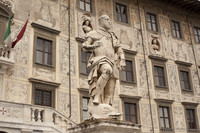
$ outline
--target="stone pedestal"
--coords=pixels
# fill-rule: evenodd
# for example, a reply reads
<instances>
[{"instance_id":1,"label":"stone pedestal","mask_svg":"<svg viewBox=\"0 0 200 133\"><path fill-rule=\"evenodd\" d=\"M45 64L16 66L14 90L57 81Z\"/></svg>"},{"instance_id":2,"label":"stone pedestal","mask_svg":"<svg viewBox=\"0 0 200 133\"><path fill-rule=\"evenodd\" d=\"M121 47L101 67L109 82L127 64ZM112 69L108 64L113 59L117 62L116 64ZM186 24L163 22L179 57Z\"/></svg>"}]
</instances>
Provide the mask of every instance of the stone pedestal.
<instances>
[{"instance_id":1,"label":"stone pedestal","mask_svg":"<svg viewBox=\"0 0 200 133\"><path fill-rule=\"evenodd\" d=\"M96 120L87 120L75 127L69 129L69 133L139 133L141 132L140 127L142 126L134 124L133 124L129 122L125 122L117 120L102 119L98 119Z\"/></svg>"}]
</instances>

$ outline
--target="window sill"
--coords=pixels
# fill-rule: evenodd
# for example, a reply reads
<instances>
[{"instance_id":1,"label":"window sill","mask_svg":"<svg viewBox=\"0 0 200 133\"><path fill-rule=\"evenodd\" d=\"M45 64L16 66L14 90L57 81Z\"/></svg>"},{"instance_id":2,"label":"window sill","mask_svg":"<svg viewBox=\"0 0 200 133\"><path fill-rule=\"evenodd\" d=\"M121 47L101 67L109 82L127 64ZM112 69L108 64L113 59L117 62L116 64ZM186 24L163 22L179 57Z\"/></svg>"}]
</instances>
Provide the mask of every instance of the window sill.
<instances>
[{"instance_id":1,"label":"window sill","mask_svg":"<svg viewBox=\"0 0 200 133\"><path fill-rule=\"evenodd\" d=\"M168 86L155 86L155 88L161 89L165 89L168 90Z\"/></svg>"},{"instance_id":2,"label":"window sill","mask_svg":"<svg viewBox=\"0 0 200 133\"><path fill-rule=\"evenodd\" d=\"M188 132L199 132L199 130L197 129L188 129Z\"/></svg>"},{"instance_id":3,"label":"window sill","mask_svg":"<svg viewBox=\"0 0 200 133\"><path fill-rule=\"evenodd\" d=\"M161 128L160 130L164 132L170 132L175 131L173 129L169 128Z\"/></svg>"},{"instance_id":4,"label":"window sill","mask_svg":"<svg viewBox=\"0 0 200 133\"><path fill-rule=\"evenodd\" d=\"M80 75L86 76L90 75L85 73L80 73Z\"/></svg>"},{"instance_id":5,"label":"window sill","mask_svg":"<svg viewBox=\"0 0 200 133\"><path fill-rule=\"evenodd\" d=\"M132 81L125 81L121 80L121 83L124 84L136 84L136 82Z\"/></svg>"},{"instance_id":6,"label":"window sill","mask_svg":"<svg viewBox=\"0 0 200 133\"><path fill-rule=\"evenodd\" d=\"M193 90L190 90L182 89L183 92L193 93Z\"/></svg>"},{"instance_id":7,"label":"window sill","mask_svg":"<svg viewBox=\"0 0 200 133\"><path fill-rule=\"evenodd\" d=\"M39 63L36 62L35 64L47 67L54 68L52 65L48 65Z\"/></svg>"}]
</instances>

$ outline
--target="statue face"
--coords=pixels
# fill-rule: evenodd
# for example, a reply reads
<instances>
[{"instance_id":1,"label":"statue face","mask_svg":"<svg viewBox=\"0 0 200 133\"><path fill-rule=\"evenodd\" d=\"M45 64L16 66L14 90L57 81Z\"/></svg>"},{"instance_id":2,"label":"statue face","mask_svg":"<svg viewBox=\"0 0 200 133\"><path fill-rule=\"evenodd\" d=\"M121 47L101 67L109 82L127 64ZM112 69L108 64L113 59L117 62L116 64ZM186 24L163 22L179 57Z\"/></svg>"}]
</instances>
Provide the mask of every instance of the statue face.
<instances>
[{"instance_id":1,"label":"statue face","mask_svg":"<svg viewBox=\"0 0 200 133\"><path fill-rule=\"evenodd\" d=\"M103 25L101 25L104 29L109 30L111 28L111 24L110 20L108 16L106 16L102 18L101 23Z\"/></svg>"}]
</instances>

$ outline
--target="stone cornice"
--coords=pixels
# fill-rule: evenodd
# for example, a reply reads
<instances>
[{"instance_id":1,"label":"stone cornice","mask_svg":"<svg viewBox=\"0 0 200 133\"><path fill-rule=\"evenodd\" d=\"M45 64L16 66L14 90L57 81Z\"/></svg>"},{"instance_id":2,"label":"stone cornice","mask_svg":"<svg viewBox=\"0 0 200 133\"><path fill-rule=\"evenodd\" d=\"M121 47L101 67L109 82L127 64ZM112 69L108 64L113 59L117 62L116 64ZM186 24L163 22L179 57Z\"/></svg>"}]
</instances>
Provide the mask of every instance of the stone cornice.
<instances>
[{"instance_id":1,"label":"stone cornice","mask_svg":"<svg viewBox=\"0 0 200 133\"><path fill-rule=\"evenodd\" d=\"M135 55L139 52L136 51L125 49L122 50L127 54L130 54Z\"/></svg>"},{"instance_id":2,"label":"stone cornice","mask_svg":"<svg viewBox=\"0 0 200 133\"><path fill-rule=\"evenodd\" d=\"M120 94L119 97L122 98L134 99L139 100L143 97L139 96L132 96L124 94Z\"/></svg>"},{"instance_id":3,"label":"stone cornice","mask_svg":"<svg viewBox=\"0 0 200 133\"><path fill-rule=\"evenodd\" d=\"M174 101L175 100L166 99L158 98L153 99L157 102L168 103L172 104Z\"/></svg>"},{"instance_id":4,"label":"stone cornice","mask_svg":"<svg viewBox=\"0 0 200 133\"><path fill-rule=\"evenodd\" d=\"M59 83L48 81L43 80L34 78L29 78L29 81L32 82L44 84L56 87L58 87L62 84L60 83Z\"/></svg>"},{"instance_id":5,"label":"stone cornice","mask_svg":"<svg viewBox=\"0 0 200 133\"><path fill-rule=\"evenodd\" d=\"M194 106L198 106L199 104L200 103L192 102L180 102L184 105Z\"/></svg>"},{"instance_id":6,"label":"stone cornice","mask_svg":"<svg viewBox=\"0 0 200 133\"><path fill-rule=\"evenodd\" d=\"M165 62L169 60L168 59L163 57L156 56L152 55L147 56L151 59L163 61Z\"/></svg>"},{"instance_id":7,"label":"stone cornice","mask_svg":"<svg viewBox=\"0 0 200 133\"><path fill-rule=\"evenodd\" d=\"M176 60L175 63L180 65L191 66L192 64L192 63L180 61Z\"/></svg>"},{"instance_id":8,"label":"stone cornice","mask_svg":"<svg viewBox=\"0 0 200 133\"><path fill-rule=\"evenodd\" d=\"M55 34L59 34L61 31L56 30L42 25L32 22L31 25L36 28L43 29L43 30L48 31Z\"/></svg>"}]
</instances>

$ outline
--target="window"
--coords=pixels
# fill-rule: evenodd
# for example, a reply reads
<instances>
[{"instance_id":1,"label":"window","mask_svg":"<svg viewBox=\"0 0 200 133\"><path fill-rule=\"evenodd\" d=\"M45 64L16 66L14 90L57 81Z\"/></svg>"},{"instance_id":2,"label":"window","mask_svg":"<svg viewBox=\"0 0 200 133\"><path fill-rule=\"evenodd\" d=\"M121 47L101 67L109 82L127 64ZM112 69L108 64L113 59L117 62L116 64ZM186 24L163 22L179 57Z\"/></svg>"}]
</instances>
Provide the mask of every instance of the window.
<instances>
[{"instance_id":1,"label":"window","mask_svg":"<svg viewBox=\"0 0 200 133\"><path fill-rule=\"evenodd\" d=\"M35 91L35 103L36 105L51 106L52 104L51 105L52 101L52 91L37 89Z\"/></svg>"},{"instance_id":2,"label":"window","mask_svg":"<svg viewBox=\"0 0 200 133\"><path fill-rule=\"evenodd\" d=\"M123 22L124 23L128 23L127 13L127 9L125 5L120 4L116 3L116 13L117 21Z\"/></svg>"},{"instance_id":3,"label":"window","mask_svg":"<svg viewBox=\"0 0 200 133\"><path fill-rule=\"evenodd\" d=\"M194 28L195 41L198 43L200 43L200 28L194 27Z\"/></svg>"},{"instance_id":4,"label":"window","mask_svg":"<svg viewBox=\"0 0 200 133\"><path fill-rule=\"evenodd\" d=\"M184 90L191 90L189 76L189 72L187 71L180 70L180 76L181 88Z\"/></svg>"},{"instance_id":5,"label":"window","mask_svg":"<svg viewBox=\"0 0 200 133\"><path fill-rule=\"evenodd\" d=\"M125 113L125 120L128 121L129 121L135 124L137 123L137 115L136 104L130 103L126 103L125 101L124 105Z\"/></svg>"},{"instance_id":6,"label":"window","mask_svg":"<svg viewBox=\"0 0 200 133\"><path fill-rule=\"evenodd\" d=\"M88 12L92 12L92 7L91 9L92 5L91 2L92 4L92 0L81 0L79 1L80 5L79 4L80 9L84 10Z\"/></svg>"},{"instance_id":7,"label":"window","mask_svg":"<svg viewBox=\"0 0 200 133\"><path fill-rule=\"evenodd\" d=\"M164 67L158 66L154 66L154 73L155 85L158 86L166 86L164 74Z\"/></svg>"},{"instance_id":8,"label":"window","mask_svg":"<svg viewBox=\"0 0 200 133\"><path fill-rule=\"evenodd\" d=\"M52 65L52 41L51 41L44 39L38 37L37 40L36 56L36 62L40 64L48 65Z\"/></svg>"},{"instance_id":9,"label":"window","mask_svg":"<svg viewBox=\"0 0 200 133\"><path fill-rule=\"evenodd\" d=\"M42 82L46 82L41 80L31 78L29 79L31 82L35 82L33 84L33 104L38 105L45 106L54 107L55 99L55 88L61 84L55 83L52 82L51 85L47 84L39 83Z\"/></svg>"},{"instance_id":10,"label":"window","mask_svg":"<svg viewBox=\"0 0 200 133\"><path fill-rule=\"evenodd\" d=\"M123 69L121 72L121 79L122 81L126 81L133 82L134 81L133 70L133 62L129 60L124 61L126 62L126 66L124 71Z\"/></svg>"},{"instance_id":11,"label":"window","mask_svg":"<svg viewBox=\"0 0 200 133\"><path fill-rule=\"evenodd\" d=\"M87 119L87 114L88 108L89 98L87 97L83 97L82 100L82 117L83 121Z\"/></svg>"},{"instance_id":12,"label":"window","mask_svg":"<svg viewBox=\"0 0 200 133\"><path fill-rule=\"evenodd\" d=\"M89 74L90 70L91 69L87 68L87 64L91 54L91 52L85 52L81 50L81 73L84 74Z\"/></svg>"},{"instance_id":13,"label":"window","mask_svg":"<svg viewBox=\"0 0 200 133\"><path fill-rule=\"evenodd\" d=\"M33 67L41 68L50 70L51 71L55 71L56 63L56 37L60 32L60 31L47 27L44 26L33 22L33 23L30 24L33 26L34 30L34 37L33 54Z\"/></svg>"},{"instance_id":14,"label":"window","mask_svg":"<svg viewBox=\"0 0 200 133\"><path fill-rule=\"evenodd\" d=\"M171 128L170 120L169 107L159 106L159 114L160 124L161 128Z\"/></svg>"},{"instance_id":15,"label":"window","mask_svg":"<svg viewBox=\"0 0 200 133\"><path fill-rule=\"evenodd\" d=\"M156 15L155 14L147 13L147 25L148 29L156 32L158 31L157 20Z\"/></svg>"},{"instance_id":16,"label":"window","mask_svg":"<svg viewBox=\"0 0 200 133\"><path fill-rule=\"evenodd\" d=\"M194 118L196 118L195 113L195 109L186 109L186 118L188 129L197 129L196 123L196 119Z\"/></svg>"},{"instance_id":17,"label":"window","mask_svg":"<svg viewBox=\"0 0 200 133\"><path fill-rule=\"evenodd\" d=\"M173 20L172 21L172 32L174 37L178 38L182 38L181 35L181 31L179 22L177 22Z\"/></svg>"}]
</instances>

